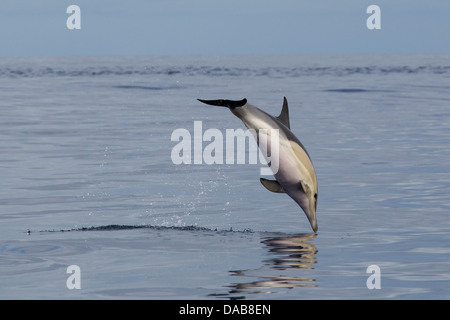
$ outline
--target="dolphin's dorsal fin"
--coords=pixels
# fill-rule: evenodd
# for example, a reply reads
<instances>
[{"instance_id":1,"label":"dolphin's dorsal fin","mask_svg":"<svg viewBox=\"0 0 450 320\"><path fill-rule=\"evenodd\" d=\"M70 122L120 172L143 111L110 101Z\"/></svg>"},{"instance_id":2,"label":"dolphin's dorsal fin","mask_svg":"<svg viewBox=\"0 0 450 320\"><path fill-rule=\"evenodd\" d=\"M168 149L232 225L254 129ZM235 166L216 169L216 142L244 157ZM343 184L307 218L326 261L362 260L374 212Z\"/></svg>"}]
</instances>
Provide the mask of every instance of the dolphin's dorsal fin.
<instances>
[{"instance_id":1,"label":"dolphin's dorsal fin","mask_svg":"<svg viewBox=\"0 0 450 320\"><path fill-rule=\"evenodd\" d=\"M286 97L284 97L283 106L280 115L276 118L282 123L283 123L286 127L290 129L289 112L288 107L288 103Z\"/></svg>"},{"instance_id":2,"label":"dolphin's dorsal fin","mask_svg":"<svg viewBox=\"0 0 450 320\"><path fill-rule=\"evenodd\" d=\"M279 193L285 193L284 189L282 187L277 180L270 180L262 178L260 178L260 181L265 188L272 192Z\"/></svg>"}]
</instances>

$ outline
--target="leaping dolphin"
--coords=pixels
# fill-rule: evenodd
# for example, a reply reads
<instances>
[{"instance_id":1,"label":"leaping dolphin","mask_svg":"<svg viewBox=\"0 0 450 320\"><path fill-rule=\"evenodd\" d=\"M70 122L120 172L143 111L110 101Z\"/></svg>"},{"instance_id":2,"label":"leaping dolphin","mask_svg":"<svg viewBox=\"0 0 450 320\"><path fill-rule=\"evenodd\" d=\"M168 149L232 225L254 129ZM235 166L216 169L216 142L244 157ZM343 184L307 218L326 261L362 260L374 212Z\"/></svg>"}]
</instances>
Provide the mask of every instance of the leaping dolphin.
<instances>
[{"instance_id":1,"label":"leaping dolphin","mask_svg":"<svg viewBox=\"0 0 450 320\"><path fill-rule=\"evenodd\" d=\"M273 192L280 193L287 193L304 211L309 221L314 232L318 230L316 215L318 190L316 174L310 158L305 148L295 135L291 132L287 99L284 97L283 107L279 116L274 117L247 102L247 99L237 101L220 99L218 100L207 100L197 99L201 102L210 105L225 107L229 108L233 114L243 121L246 127L255 131L258 144L261 150L260 141L269 141L268 139L261 139L263 132L267 135L271 135L272 129L277 129L278 135L278 164L276 171L271 167L276 180L268 180L260 177L260 180L264 187ZM271 147L268 142L266 148L270 151Z\"/></svg>"}]
</instances>

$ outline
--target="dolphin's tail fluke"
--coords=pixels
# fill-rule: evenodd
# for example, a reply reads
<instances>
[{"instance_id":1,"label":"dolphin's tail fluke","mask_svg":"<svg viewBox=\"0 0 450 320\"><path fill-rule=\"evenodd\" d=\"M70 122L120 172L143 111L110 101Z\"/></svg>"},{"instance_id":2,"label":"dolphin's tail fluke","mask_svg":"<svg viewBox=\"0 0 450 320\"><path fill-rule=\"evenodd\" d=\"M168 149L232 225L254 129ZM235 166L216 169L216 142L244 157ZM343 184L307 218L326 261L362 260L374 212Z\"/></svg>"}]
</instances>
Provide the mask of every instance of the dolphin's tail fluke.
<instances>
[{"instance_id":1,"label":"dolphin's tail fluke","mask_svg":"<svg viewBox=\"0 0 450 320\"><path fill-rule=\"evenodd\" d=\"M218 99L220 100L205 100L199 99L197 100L201 102L210 105L226 107L233 109L233 108L240 107L244 106L247 102L247 99L244 98L244 99L238 101L230 100Z\"/></svg>"}]
</instances>

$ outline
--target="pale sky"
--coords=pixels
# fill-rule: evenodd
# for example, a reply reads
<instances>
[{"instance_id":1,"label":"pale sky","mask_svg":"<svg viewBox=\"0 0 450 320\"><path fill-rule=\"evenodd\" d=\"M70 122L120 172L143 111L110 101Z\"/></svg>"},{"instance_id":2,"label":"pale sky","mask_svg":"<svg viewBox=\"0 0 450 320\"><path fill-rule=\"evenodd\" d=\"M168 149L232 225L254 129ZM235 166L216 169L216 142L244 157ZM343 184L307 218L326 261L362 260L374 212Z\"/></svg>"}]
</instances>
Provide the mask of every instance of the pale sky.
<instances>
[{"instance_id":1,"label":"pale sky","mask_svg":"<svg viewBox=\"0 0 450 320\"><path fill-rule=\"evenodd\" d=\"M0 56L66 56L89 55L136 55L241 54L296 54L399 53L403 54L450 53L450 0L319 0L121 0L0 0ZM369 5L379 5L381 12L380 18L381 30L369 30L365 24L370 15L366 11ZM74 4L80 7L81 30L69 30L65 24L70 15L66 12L67 8Z\"/></svg>"}]
</instances>

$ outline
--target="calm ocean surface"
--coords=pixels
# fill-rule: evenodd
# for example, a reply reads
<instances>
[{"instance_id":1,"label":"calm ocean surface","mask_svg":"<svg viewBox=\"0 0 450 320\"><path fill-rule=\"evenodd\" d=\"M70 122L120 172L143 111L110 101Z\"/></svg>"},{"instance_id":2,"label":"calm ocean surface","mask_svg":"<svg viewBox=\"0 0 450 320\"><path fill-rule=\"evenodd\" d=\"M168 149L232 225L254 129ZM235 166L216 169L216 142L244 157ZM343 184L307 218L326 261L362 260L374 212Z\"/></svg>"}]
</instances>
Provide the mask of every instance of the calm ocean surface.
<instances>
[{"instance_id":1,"label":"calm ocean surface","mask_svg":"<svg viewBox=\"0 0 450 320\"><path fill-rule=\"evenodd\" d=\"M450 299L450 56L249 56L38 58L0 58L0 299L418 299ZM194 121L202 121L203 131L212 128L222 130L244 128L242 122L225 109L203 105L195 99L247 99L252 104L276 116L280 112L284 95L289 100L291 129L306 147L314 163L319 182L318 220L319 232L314 234L303 212L288 196L268 192L259 182L261 164L173 164L171 133L183 127L193 134ZM81 289L69 290L67 267L79 265ZM366 283L371 273L366 272L370 265L379 266L381 289L368 289Z\"/></svg>"}]
</instances>

